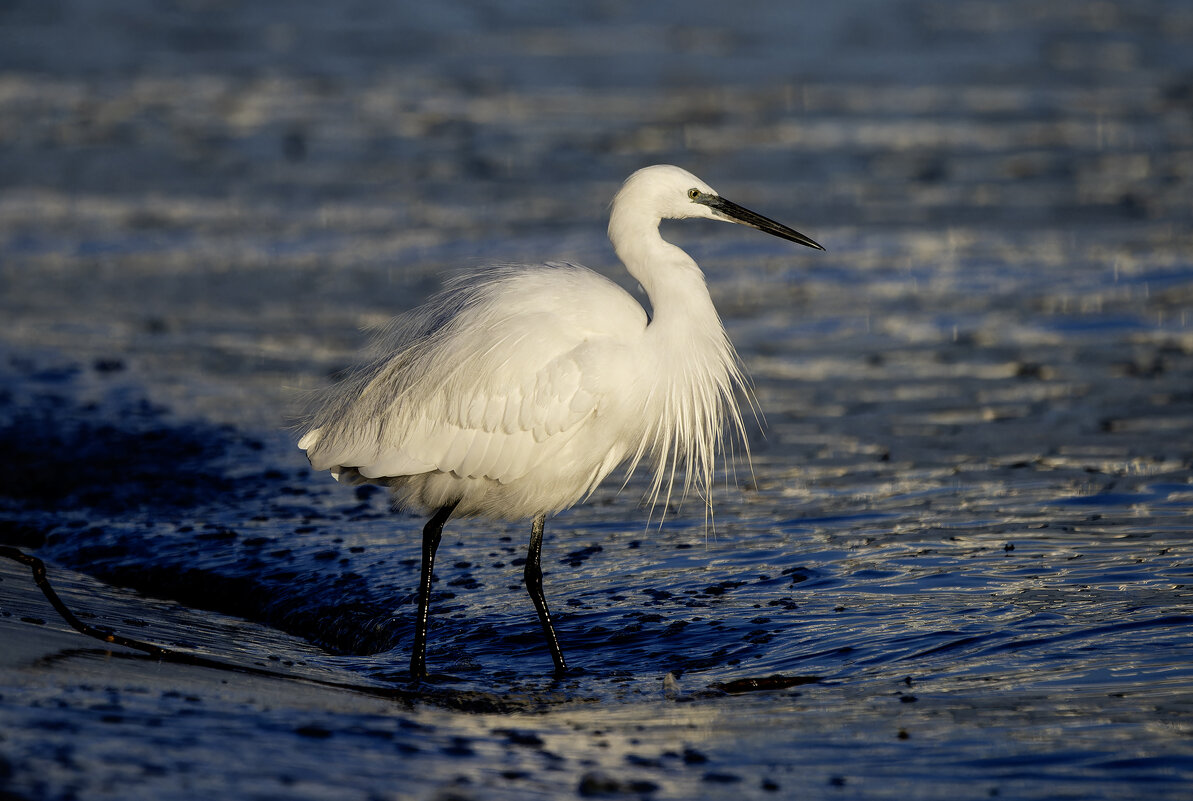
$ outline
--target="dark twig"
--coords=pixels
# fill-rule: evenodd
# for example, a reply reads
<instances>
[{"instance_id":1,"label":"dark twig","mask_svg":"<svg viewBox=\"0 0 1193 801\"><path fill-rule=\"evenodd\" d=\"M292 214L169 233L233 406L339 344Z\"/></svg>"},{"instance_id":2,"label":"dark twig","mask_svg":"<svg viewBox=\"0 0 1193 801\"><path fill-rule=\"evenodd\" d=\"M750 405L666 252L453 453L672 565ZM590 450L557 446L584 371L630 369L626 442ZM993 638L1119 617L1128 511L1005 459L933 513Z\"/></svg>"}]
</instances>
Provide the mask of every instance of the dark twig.
<instances>
[{"instance_id":1,"label":"dark twig","mask_svg":"<svg viewBox=\"0 0 1193 801\"><path fill-rule=\"evenodd\" d=\"M95 628L80 621L61 600L50 584L44 561L10 546L0 546L0 557L9 558L30 568L35 582L54 608L68 624L82 634L109 644L124 646L144 653L153 658L168 662L319 686L402 703L409 705L417 701L436 704L461 711L525 711L538 708L534 703L481 693L448 689L438 690L423 684L417 692L401 688L359 684L284 673L257 666L234 664L165 648ZM127 658L144 658L128 653Z\"/></svg>"},{"instance_id":2,"label":"dark twig","mask_svg":"<svg viewBox=\"0 0 1193 801\"><path fill-rule=\"evenodd\" d=\"M295 680L382 697L409 700L416 696L400 690L365 686L285 674L258 667L232 664L209 658L169 649L99 629L84 623L66 606L50 584L44 562L40 559L11 546L0 546L0 557L9 558L30 568L34 581L57 612L72 628L85 635L109 644L119 645L136 650L163 661L287 680Z\"/></svg>"},{"instance_id":3,"label":"dark twig","mask_svg":"<svg viewBox=\"0 0 1193 801\"><path fill-rule=\"evenodd\" d=\"M166 659L175 656L181 656L155 645L101 630L80 621L61 600L48 580L44 561L10 546L0 546L0 555L18 562L29 567L35 582L46 598L60 615L72 628L85 635L105 642L138 650L160 659Z\"/></svg>"}]
</instances>

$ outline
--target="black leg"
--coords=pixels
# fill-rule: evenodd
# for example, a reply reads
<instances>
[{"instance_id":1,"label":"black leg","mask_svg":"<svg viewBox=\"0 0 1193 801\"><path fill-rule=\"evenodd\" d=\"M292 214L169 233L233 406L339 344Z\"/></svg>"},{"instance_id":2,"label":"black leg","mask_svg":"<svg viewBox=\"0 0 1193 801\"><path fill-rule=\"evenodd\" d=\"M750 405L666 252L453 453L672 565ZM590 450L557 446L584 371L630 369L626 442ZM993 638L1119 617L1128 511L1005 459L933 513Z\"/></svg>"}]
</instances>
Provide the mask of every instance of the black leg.
<instances>
[{"instance_id":1,"label":"black leg","mask_svg":"<svg viewBox=\"0 0 1193 801\"><path fill-rule=\"evenodd\" d=\"M415 679L426 677L425 658L430 594L435 555L440 542L443 527L457 504L453 504L439 508L425 526L423 532L421 574L418 600L419 606L416 622L415 639L410 665L411 677Z\"/></svg>"},{"instance_id":2,"label":"black leg","mask_svg":"<svg viewBox=\"0 0 1193 801\"><path fill-rule=\"evenodd\" d=\"M536 608L555 666L555 676L559 678L564 676L567 669L551 619L542 588L542 575L540 561L545 515L540 515L533 520L531 536L524 573L524 579L527 590Z\"/></svg>"}]
</instances>

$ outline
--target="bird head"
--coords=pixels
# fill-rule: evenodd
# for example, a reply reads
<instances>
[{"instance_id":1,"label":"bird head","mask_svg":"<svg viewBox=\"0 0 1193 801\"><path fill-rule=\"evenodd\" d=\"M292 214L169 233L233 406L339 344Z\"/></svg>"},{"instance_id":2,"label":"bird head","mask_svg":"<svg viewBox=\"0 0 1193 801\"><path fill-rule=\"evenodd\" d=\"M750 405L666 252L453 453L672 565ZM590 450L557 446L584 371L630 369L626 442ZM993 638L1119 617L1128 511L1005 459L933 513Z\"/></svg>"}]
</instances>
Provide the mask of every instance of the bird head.
<instances>
[{"instance_id":1,"label":"bird head","mask_svg":"<svg viewBox=\"0 0 1193 801\"><path fill-rule=\"evenodd\" d=\"M656 220L671 219L705 218L743 224L790 241L820 250L825 249L808 237L788 227L747 209L724 198L710 186L690 172L672 165L655 165L638 170L628 178L614 200L613 209L626 208L643 217L651 216Z\"/></svg>"}]
</instances>

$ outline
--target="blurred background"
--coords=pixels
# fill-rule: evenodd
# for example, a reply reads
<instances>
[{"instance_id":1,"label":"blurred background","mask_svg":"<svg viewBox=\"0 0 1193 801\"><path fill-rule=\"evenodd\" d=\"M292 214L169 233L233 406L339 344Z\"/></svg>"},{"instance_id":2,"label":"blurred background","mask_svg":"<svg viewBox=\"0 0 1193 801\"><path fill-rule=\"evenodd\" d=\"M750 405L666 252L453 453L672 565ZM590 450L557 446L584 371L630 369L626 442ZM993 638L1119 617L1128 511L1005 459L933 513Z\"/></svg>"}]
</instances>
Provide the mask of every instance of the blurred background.
<instances>
[{"instance_id":1,"label":"blurred background","mask_svg":"<svg viewBox=\"0 0 1193 801\"><path fill-rule=\"evenodd\" d=\"M914 270L933 257L982 269L1012 250L1041 266L1086 261L1071 287L1081 303L1111 303L1118 287L1081 288L1088 273L1110 266L1121 281L1147 268L1187 267L1193 214L1193 12L1184 2L953 2L857 0L832 5L770 2L596 3L579 10L534 2L381 3L9 1L0 10L0 273L5 339L15 345L118 353L167 379L173 368L266 376L265 386L319 364L319 344L302 337L315 327L322 341L414 303L448 270L496 260L572 259L618 273L602 236L608 202L622 178L648 163L673 162L692 170L731 197L828 241L832 257L853 269ZM1161 315L1188 306L1189 293L1153 279ZM771 243L749 243L762 263L779 258Z\"/></svg>"},{"instance_id":2,"label":"blurred background","mask_svg":"<svg viewBox=\"0 0 1193 801\"><path fill-rule=\"evenodd\" d=\"M15 566L0 574L0 785L23 797L189 798L401 798L724 797L941 798L1184 798L1193 779L1193 636L1193 39L1193 5L1184 0L844 0L840 2L412 2L269 0L0 0L0 540L42 555L71 603L171 646L355 685L404 686L421 520L387 513L384 496L311 475L286 426L305 395L351 364L373 328L425 299L452 271L501 261L576 260L635 290L604 239L609 201L626 175L653 162L683 165L730 198L823 242L822 254L726 225L665 223L664 234L694 255L754 382L766 422L750 435L754 461L718 494L715 533L692 502L648 529L639 484L614 482L549 526L543 566L564 649L580 676L556 687L518 579L526 526L455 522L441 549L428 664L452 676L409 707L294 682L268 683L107 656L68 634ZM725 681L778 674L822 679L785 691L726 697Z\"/></svg>"}]
</instances>

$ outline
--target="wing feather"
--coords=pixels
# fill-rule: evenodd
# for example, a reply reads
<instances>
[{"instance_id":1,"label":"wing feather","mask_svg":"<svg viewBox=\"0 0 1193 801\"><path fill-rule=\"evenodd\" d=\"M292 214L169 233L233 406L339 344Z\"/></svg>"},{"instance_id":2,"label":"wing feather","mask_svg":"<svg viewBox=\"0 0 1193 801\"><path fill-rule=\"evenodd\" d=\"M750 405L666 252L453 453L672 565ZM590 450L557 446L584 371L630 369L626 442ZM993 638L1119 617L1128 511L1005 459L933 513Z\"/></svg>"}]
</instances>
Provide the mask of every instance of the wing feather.
<instances>
[{"instance_id":1,"label":"wing feather","mask_svg":"<svg viewBox=\"0 0 1193 801\"><path fill-rule=\"evenodd\" d=\"M435 469L435 465L419 460L400 450L389 450L370 464L356 468L361 475L368 479L404 475L413 475L431 471Z\"/></svg>"},{"instance_id":2,"label":"wing feather","mask_svg":"<svg viewBox=\"0 0 1193 801\"><path fill-rule=\"evenodd\" d=\"M521 430L520 423L521 410L524 397L520 387L513 385L505 398L505 405L501 422L501 428L504 432L512 434Z\"/></svg>"},{"instance_id":3,"label":"wing feather","mask_svg":"<svg viewBox=\"0 0 1193 801\"><path fill-rule=\"evenodd\" d=\"M410 317L398 321L389 342L381 345L391 353L342 387L315 419L300 443L317 469L354 468L363 477L375 479L438 471L464 477L483 477L506 483L516 480L559 449L576 433L582 421L598 411L604 394L586 370L585 357L596 343L621 336L631 325L646 325L642 308L609 281L581 268L559 266L498 272L488 283L455 285ZM550 285L552 292L579 299L571 308L546 312L534 299L544 291L533 282ZM608 313L609 294L625 295L622 315Z\"/></svg>"},{"instance_id":4,"label":"wing feather","mask_svg":"<svg viewBox=\"0 0 1193 801\"><path fill-rule=\"evenodd\" d=\"M461 458L457 466L451 471L463 477L477 477L482 476L486 453L495 438L494 433L473 429L471 445Z\"/></svg>"},{"instance_id":5,"label":"wing feather","mask_svg":"<svg viewBox=\"0 0 1193 801\"><path fill-rule=\"evenodd\" d=\"M460 468L478 432L474 429L464 429L454 428L450 434L450 441L445 453L436 463L437 468L443 472L460 472Z\"/></svg>"},{"instance_id":6,"label":"wing feather","mask_svg":"<svg viewBox=\"0 0 1193 801\"><path fill-rule=\"evenodd\" d=\"M491 432L501 430L501 423L508 400L506 394L496 394L489 398L485 404L483 415L479 422L482 429Z\"/></svg>"},{"instance_id":7,"label":"wing feather","mask_svg":"<svg viewBox=\"0 0 1193 801\"><path fill-rule=\"evenodd\" d=\"M522 466L520 453L525 450L522 443L524 432L519 432L512 434L501 431L500 436L493 439L494 446L486 453L486 462L483 475L490 478L505 481L510 481L524 474Z\"/></svg>"}]
</instances>

